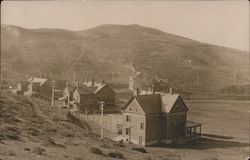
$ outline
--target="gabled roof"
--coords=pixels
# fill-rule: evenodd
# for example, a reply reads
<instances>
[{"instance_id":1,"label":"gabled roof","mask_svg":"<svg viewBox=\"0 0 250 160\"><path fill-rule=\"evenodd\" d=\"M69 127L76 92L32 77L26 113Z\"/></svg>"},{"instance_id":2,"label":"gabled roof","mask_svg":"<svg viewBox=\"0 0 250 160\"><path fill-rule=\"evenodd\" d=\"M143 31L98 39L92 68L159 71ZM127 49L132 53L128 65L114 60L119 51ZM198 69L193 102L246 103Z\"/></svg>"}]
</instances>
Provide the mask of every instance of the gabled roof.
<instances>
[{"instance_id":1,"label":"gabled roof","mask_svg":"<svg viewBox=\"0 0 250 160\"><path fill-rule=\"evenodd\" d=\"M143 110L147 116L148 113L149 114L161 113L161 107L160 98L161 98L159 94L152 94L148 95L140 95L136 97L135 98L140 105Z\"/></svg>"},{"instance_id":2,"label":"gabled roof","mask_svg":"<svg viewBox=\"0 0 250 160\"><path fill-rule=\"evenodd\" d=\"M48 80L44 78L32 77L28 79L29 82L36 83L40 83L40 87L41 86Z\"/></svg>"},{"instance_id":3,"label":"gabled roof","mask_svg":"<svg viewBox=\"0 0 250 160\"><path fill-rule=\"evenodd\" d=\"M80 94L92 94L90 93L94 94L98 93L100 91L105 87L108 85L104 84L102 85L90 86L82 85L84 86L79 86L78 89L80 90L78 90Z\"/></svg>"},{"instance_id":4,"label":"gabled roof","mask_svg":"<svg viewBox=\"0 0 250 160\"><path fill-rule=\"evenodd\" d=\"M81 87L76 87L75 91L76 90L76 88L80 95L81 94L93 94L93 92L88 90L89 89L85 89L87 88L85 87L79 86Z\"/></svg>"},{"instance_id":5,"label":"gabled roof","mask_svg":"<svg viewBox=\"0 0 250 160\"><path fill-rule=\"evenodd\" d=\"M124 109L134 100L136 100L147 116L147 114L165 113L169 113L175 104L178 99L180 98L180 99L186 108L188 111L188 109L185 104L181 98L179 94L149 94L145 95L140 95L136 97L132 97L127 103L124 108Z\"/></svg>"},{"instance_id":6,"label":"gabled roof","mask_svg":"<svg viewBox=\"0 0 250 160\"><path fill-rule=\"evenodd\" d=\"M65 88L67 81L68 80L56 80L55 83L55 89L62 90ZM52 85L51 81L50 84L51 85Z\"/></svg>"},{"instance_id":7,"label":"gabled roof","mask_svg":"<svg viewBox=\"0 0 250 160\"><path fill-rule=\"evenodd\" d=\"M146 115L151 114L161 113L161 109L160 96L159 94L152 94L148 95L140 95L136 97L132 97L127 103L124 108L125 110L127 106L134 100L138 101L137 102L140 106Z\"/></svg>"},{"instance_id":8,"label":"gabled roof","mask_svg":"<svg viewBox=\"0 0 250 160\"><path fill-rule=\"evenodd\" d=\"M74 91L77 87L70 85L64 87L66 88L67 87L68 88L70 92L74 92Z\"/></svg>"},{"instance_id":9,"label":"gabled roof","mask_svg":"<svg viewBox=\"0 0 250 160\"><path fill-rule=\"evenodd\" d=\"M164 112L169 113L172 108L179 97L179 94L162 94L161 97L162 97L161 100L162 108L162 112Z\"/></svg>"}]
</instances>

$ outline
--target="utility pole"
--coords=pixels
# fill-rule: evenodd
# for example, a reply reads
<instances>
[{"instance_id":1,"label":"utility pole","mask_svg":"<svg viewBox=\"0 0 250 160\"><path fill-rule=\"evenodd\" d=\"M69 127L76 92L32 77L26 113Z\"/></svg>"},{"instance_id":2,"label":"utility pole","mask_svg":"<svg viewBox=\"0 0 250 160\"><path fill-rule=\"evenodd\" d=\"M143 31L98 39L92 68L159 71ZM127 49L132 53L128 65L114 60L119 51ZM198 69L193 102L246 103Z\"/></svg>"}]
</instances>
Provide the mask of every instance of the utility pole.
<instances>
[{"instance_id":1,"label":"utility pole","mask_svg":"<svg viewBox=\"0 0 250 160\"><path fill-rule=\"evenodd\" d=\"M75 71L73 71L73 82L75 82Z\"/></svg>"},{"instance_id":2,"label":"utility pole","mask_svg":"<svg viewBox=\"0 0 250 160\"><path fill-rule=\"evenodd\" d=\"M233 84L236 85L236 81L237 73L235 71L233 74Z\"/></svg>"},{"instance_id":3,"label":"utility pole","mask_svg":"<svg viewBox=\"0 0 250 160\"><path fill-rule=\"evenodd\" d=\"M101 140L103 140L103 113L104 105L104 101L102 101L100 102L101 116Z\"/></svg>"},{"instance_id":4,"label":"utility pole","mask_svg":"<svg viewBox=\"0 0 250 160\"><path fill-rule=\"evenodd\" d=\"M52 83L52 94L51 107L53 110L54 102L54 92L55 84L55 80L53 80Z\"/></svg>"},{"instance_id":5,"label":"utility pole","mask_svg":"<svg viewBox=\"0 0 250 160\"><path fill-rule=\"evenodd\" d=\"M200 76L197 76L197 87L200 88Z\"/></svg>"},{"instance_id":6,"label":"utility pole","mask_svg":"<svg viewBox=\"0 0 250 160\"><path fill-rule=\"evenodd\" d=\"M115 74L116 73L112 72L112 82L114 82L114 78Z\"/></svg>"}]
</instances>

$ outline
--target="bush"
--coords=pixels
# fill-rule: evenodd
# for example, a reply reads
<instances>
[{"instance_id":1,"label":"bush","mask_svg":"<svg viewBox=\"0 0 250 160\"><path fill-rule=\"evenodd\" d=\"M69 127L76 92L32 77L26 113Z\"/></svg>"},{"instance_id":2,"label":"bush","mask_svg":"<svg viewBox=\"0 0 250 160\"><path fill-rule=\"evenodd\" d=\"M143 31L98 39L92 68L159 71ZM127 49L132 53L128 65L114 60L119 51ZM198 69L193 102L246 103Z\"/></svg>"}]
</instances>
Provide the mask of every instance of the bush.
<instances>
[{"instance_id":1,"label":"bush","mask_svg":"<svg viewBox=\"0 0 250 160\"><path fill-rule=\"evenodd\" d=\"M76 157L76 158L73 159L75 160L84 160L84 159L80 157Z\"/></svg>"},{"instance_id":2,"label":"bush","mask_svg":"<svg viewBox=\"0 0 250 160\"><path fill-rule=\"evenodd\" d=\"M149 153L143 148L133 148L131 149L142 153Z\"/></svg>"},{"instance_id":3,"label":"bush","mask_svg":"<svg viewBox=\"0 0 250 160\"><path fill-rule=\"evenodd\" d=\"M43 155L43 151L44 153L45 151L46 150L40 147L36 147L33 149L33 153L35 153L39 155Z\"/></svg>"},{"instance_id":4,"label":"bush","mask_svg":"<svg viewBox=\"0 0 250 160\"><path fill-rule=\"evenodd\" d=\"M6 153L10 156L16 156L16 153L14 151L10 150Z\"/></svg>"},{"instance_id":5,"label":"bush","mask_svg":"<svg viewBox=\"0 0 250 160\"><path fill-rule=\"evenodd\" d=\"M109 156L113 158L125 159L125 158L122 153L115 151L116 152L112 152L108 153Z\"/></svg>"},{"instance_id":6,"label":"bush","mask_svg":"<svg viewBox=\"0 0 250 160\"><path fill-rule=\"evenodd\" d=\"M101 152L103 151L98 148L93 147L89 150L94 154L104 154Z\"/></svg>"},{"instance_id":7,"label":"bush","mask_svg":"<svg viewBox=\"0 0 250 160\"><path fill-rule=\"evenodd\" d=\"M115 142L112 144L115 146L121 147L125 147L125 146L122 140L121 141Z\"/></svg>"}]
</instances>

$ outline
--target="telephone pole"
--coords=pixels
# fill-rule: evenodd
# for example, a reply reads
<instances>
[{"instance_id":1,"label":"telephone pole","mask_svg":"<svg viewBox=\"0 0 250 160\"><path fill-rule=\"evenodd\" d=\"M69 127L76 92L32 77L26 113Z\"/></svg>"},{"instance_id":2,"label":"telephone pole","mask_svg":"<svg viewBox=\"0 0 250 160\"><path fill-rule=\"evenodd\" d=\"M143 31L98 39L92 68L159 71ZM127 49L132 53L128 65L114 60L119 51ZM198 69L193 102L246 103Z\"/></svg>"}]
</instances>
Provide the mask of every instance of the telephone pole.
<instances>
[{"instance_id":1,"label":"telephone pole","mask_svg":"<svg viewBox=\"0 0 250 160\"><path fill-rule=\"evenodd\" d=\"M51 106L52 110L53 109L54 103L54 92L55 84L55 80L53 80L52 83L52 93Z\"/></svg>"},{"instance_id":2,"label":"telephone pole","mask_svg":"<svg viewBox=\"0 0 250 160\"><path fill-rule=\"evenodd\" d=\"M103 140L103 113L104 105L104 101L102 101L100 102L101 116L101 140Z\"/></svg>"},{"instance_id":3,"label":"telephone pole","mask_svg":"<svg viewBox=\"0 0 250 160\"><path fill-rule=\"evenodd\" d=\"M197 87L200 88L200 76L197 76Z\"/></svg>"},{"instance_id":4,"label":"telephone pole","mask_svg":"<svg viewBox=\"0 0 250 160\"><path fill-rule=\"evenodd\" d=\"M75 71L73 71L73 82L75 82Z\"/></svg>"},{"instance_id":5,"label":"telephone pole","mask_svg":"<svg viewBox=\"0 0 250 160\"><path fill-rule=\"evenodd\" d=\"M237 73L235 71L233 74L233 84L236 85L236 83Z\"/></svg>"}]
</instances>

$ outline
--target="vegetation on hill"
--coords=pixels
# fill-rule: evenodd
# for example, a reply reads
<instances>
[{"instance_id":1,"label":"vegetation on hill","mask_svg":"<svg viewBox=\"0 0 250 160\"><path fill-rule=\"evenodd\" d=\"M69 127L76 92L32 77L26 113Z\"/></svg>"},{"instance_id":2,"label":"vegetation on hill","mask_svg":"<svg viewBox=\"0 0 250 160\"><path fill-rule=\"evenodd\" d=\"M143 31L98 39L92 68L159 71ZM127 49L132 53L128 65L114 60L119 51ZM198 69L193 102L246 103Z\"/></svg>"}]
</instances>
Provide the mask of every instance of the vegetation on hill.
<instances>
[{"instance_id":1,"label":"vegetation on hill","mask_svg":"<svg viewBox=\"0 0 250 160\"><path fill-rule=\"evenodd\" d=\"M171 84L180 86L185 89L197 88L197 77L199 76L200 88L205 89L214 89L223 88L228 86L248 83L248 69L249 56L248 52L235 49L212 45L203 43L179 36L163 32L159 30L136 25L102 25L88 30L80 31L73 31L58 29L25 29L20 27L7 25L2 25L1 29L2 45L1 49L3 60L5 63L5 77L10 79L17 78L24 78L26 74L33 75L41 73L46 73L70 79L74 70L76 73L76 77L79 81L83 81L87 78L104 79L111 82L113 74L113 80L120 83L128 83L129 65L132 63L136 70L142 72L149 77L157 76L164 79L168 79ZM234 73L237 73L236 82L234 82Z\"/></svg>"}]
</instances>

